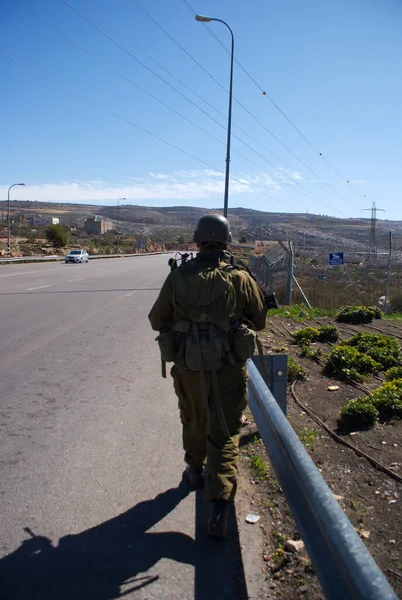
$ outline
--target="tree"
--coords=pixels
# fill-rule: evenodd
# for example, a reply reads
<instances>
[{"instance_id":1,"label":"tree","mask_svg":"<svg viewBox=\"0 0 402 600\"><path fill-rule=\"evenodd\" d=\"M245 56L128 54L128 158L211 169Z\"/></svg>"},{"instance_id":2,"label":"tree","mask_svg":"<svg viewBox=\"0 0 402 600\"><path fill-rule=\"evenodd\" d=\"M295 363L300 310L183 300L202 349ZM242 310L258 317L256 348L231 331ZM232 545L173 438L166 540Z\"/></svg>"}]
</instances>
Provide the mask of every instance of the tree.
<instances>
[{"instance_id":1,"label":"tree","mask_svg":"<svg viewBox=\"0 0 402 600\"><path fill-rule=\"evenodd\" d=\"M65 229L59 224L55 225L51 225L46 228L45 233L47 240L53 244L53 247L57 248L66 247L68 240L68 235Z\"/></svg>"}]
</instances>

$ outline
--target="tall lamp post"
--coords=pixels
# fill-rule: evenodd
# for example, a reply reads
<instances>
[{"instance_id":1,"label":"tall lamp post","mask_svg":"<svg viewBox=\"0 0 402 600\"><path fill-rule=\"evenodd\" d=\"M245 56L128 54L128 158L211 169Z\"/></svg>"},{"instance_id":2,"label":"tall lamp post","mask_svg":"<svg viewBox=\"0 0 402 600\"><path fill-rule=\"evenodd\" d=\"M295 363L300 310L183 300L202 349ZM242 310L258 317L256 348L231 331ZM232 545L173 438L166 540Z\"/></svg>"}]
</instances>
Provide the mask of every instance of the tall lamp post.
<instances>
[{"instance_id":1,"label":"tall lamp post","mask_svg":"<svg viewBox=\"0 0 402 600\"><path fill-rule=\"evenodd\" d=\"M8 189L8 256L10 259L11 255L11 245L10 236L11 230L10 209L10 191L13 187L18 186L25 186L25 183L16 183L11 185Z\"/></svg>"},{"instance_id":2,"label":"tall lamp post","mask_svg":"<svg viewBox=\"0 0 402 600\"><path fill-rule=\"evenodd\" d=\"M224 21L220 19L199 15L194 16L196 20L202 22L209 22L214 21L222 23L229 29L231 36L231 51L230 74L229 97L228 122L227 133L227 143L226 162L225 179L224 202L224 216L227 217L228 211L229 176L230 162L231 125L232 115L232 99L233 77L234 46L234 37L233 32L229 25Z\"/></svg>"},{"instance_id":3,"label":"tall lamp post","mask_svg":"<svg viewBox=\"0 0 402 600\"><path fill-rule=\"evenodd\" d=\"M120 227L118 223L117 234L117 251L119 254L120 236ZM123 201L127 199L125 197L117 200L118 215L119 217L119 205L120 201Z\"/></svg>"}]
</instances>

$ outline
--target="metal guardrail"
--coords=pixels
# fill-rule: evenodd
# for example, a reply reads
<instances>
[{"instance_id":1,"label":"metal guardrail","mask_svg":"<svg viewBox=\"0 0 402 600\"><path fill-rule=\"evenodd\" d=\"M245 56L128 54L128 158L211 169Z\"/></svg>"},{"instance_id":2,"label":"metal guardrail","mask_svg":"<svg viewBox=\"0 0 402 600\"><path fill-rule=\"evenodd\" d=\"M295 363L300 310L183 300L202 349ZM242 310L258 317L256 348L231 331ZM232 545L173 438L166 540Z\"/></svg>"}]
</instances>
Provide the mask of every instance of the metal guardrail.
<instances>
[{"instance_id":1,"label":"metal guardrail","mask_svg":"<svg viewBox=\"0 0 402 600\"><path fill-rule=\"evenodd\" d=\"M398 600L395 593L338 503L280 408L254 363L250 359L248 363L249 381L249 404L274 469L325 594L329 600Z\"/></svg>"},{"instance_id":2,"label":"metal guardrail","mask_svg":"<svg viewBox=\"0 0 402 600\"><path fill-rule=\"evenodd\" d=\"M0 263L30 262L35 262L58 261L62 262L65 260L65 256L50 255L42 257L36 256L16 257L6 258L0 258ZM159 252L124 254L100 255L88 255L91 260L97 259L108 258L136 257L164 254L171 254L173 251L162 251L164 252Z\"/></svg>"}]
</instances>

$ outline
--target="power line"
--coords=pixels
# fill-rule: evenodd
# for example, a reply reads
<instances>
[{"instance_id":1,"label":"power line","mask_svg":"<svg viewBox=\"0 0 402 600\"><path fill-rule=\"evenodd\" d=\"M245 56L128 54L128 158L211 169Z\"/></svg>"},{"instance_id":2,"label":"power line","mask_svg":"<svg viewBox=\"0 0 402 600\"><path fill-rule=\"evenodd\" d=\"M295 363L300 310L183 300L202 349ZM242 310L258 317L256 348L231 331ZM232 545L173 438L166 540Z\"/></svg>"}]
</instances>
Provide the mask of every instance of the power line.
<instances>
[{"instance_id":1,"label":"power line","mask_svg":"<svg viewBox=\"0 0 402 600\"><path fill-rule=\"evenodd\" d=\"M190 119L136 83L109 65L92 53L71 39L47 22L42 19L31 11L20 2L16 0L16 2L20 7L37 20L89 56L100 64L116 74L135 87L156 101L206 134L216 141L224 145L226 145L224 141L218 138Z\"/></svg>"},{"instance_id":2,"label":"power line","mask_svg":"<svg viewBox=\"0 0 402 600\"><path fill-rule=\"evenodd\" d=\"M139 47L136 45L131 45L137 50L145 56L156 65L188 90L196 97L207 105L225 119L228 117L220 111L207 100L196 92L189 86L160 63ZM242 128L233 120L233 124L236 128L266 151L293 171L297 171L297 169L282 159L263 144ZM77 0L83 5L97 15L98 19L99 19L110 28L118 33L122 30L120 30L106 21L94 8L82 0ZM226 49L224 45L220 41L212 32L209 28L208 30L222 45ZM163 31L171 37L164 29ZM212 75L208 72L207 72L210 77ZM157 22L153 19L152 19L155 23Z\"/></svg>"},{"instance_id":3,"label":"power line","mask_svg":"<svg viewBox=\"0 0 402 600\"><path fill-rule=\"evenodd\" d=\"M221 170L175 145L161 137L141 127L114 111L109 109L89 98L88 98L52 77L47 75L34 67L0 49L0 54L32 71L46 80L66 90L75 96L98 108L131 126L152 137L172 148L189 157L206 166L216 172L222 174L225 172ZM289 204L264 192L258 192L258 194L269 198L293 210L294 210ZM241 179L232 177L232 181L235 181L247 187L248 183Z\"/></svg>"},{"instance_id":4,"label":"power line","mask_svg":"<svg viewBox=\"0 0 402 600\"><path fill-rule=\"evenodd\" d=\"M99 58L68 37L50 24L32 12L20 2L16 0L17 4L29 14L51 30L59 35L96 61L122 78L170 110L208 135L213 139L224 145L225 145L225 142L219 139L196 123L179 112L128 78L123 74L119 72ZM234 151L245 160L256 166L263 171L267 172L259 165L245 156L238 152ZM238 138L240 142L244 143L248 147L254 152L257 152L247 144ZM284 171L281 171L284 175L293 181ZM275 168L277 167L271 162L267 161ZM257 153L262 159L266 160L263 156ZM306 190L309 195L311 195L310 191Z\"/></svg>"},{"instance_id":5,"label":"power line","mask_svg":"<svg viewBox=\"0 0 402 600\"><path fill-rule=\"evenodd\" d=\"M174 86L158 74L152 69L144 63L128 50L89 19L74 7L67 2L67 0L62 0L62 2L68 6L72 10L113 43L146 69L167 85L182 97L194 106L222 128L226 129L222 124L209 114L200 107Z\"/></svg>"},{"instance_id":6,"label":"power line","mask_svg":"<svg viewBox=\"0 0 402 600\"><path fill-rule=\"evenodd\" d=\"M0 49L0 53L12 60L20 64L44 78L53 83L60 86L74 95L121 120L142 132L158 140L185 155L203 164L213 170L223 173L223 171L221 171L205 161L197 157L157 135L134 123L130 120L107 108L91 99L86 97L52 77L49 76L32 66Z\"/></svg>"},{"instance_id":7,"label":"power line","mask_svg":"<svg viewBox=\"0 0 402 600\"><path fill-rule=\"evenodd\" d=\"M146 52L136 45L132 44L130 45L145 56L152 62L180 84L181 85L188 90L195 96L216 112L226 120L226 115L221 112L215 107L207 100L198 94L189 86ZM100 16L99 12L82 0L79 0L80 3L97 15L98 19L105 24L111 29L118 33L122 31L117 28L109 23L104 19Z\"/></svg>"},{"instance_id":8,"label":"power line","mask_svg":"<svg viewBox=\"0 0 402 600\"><path fill-rule=\"evenodd\" d=\"M289 123L313 150L336 174L342 181L344 183L350 184L350 181L345 180L340 174L329 162L323 155L312 143L278 105L266 92L260 85L235 57L235 62L263 94ZM242 104L234 97L235 101L262 126L266 129L268 133L276 139L279 143L308 169L312 173L317 177L341 199L345 199L331 186L326 182L322 176L317 173L312 169L292 151L276 136L267 128ZM206 29L224 49L229 52L226 47L205 22ZM181 0L184 5L188 7L193 14L197 13L186 0ZM352 186L348 185L361 197L365 197ZM355 208L359 209L361 208L349 203Z\"/></svg>"},{"instance_id":9,"label":"power line","mask_svg":"<svg viewBox=\"0 0 402 600\"><path fill-rule=\"evenodd\" d=\"M226 128L205 111L178 90L146 65L122 45L100 28L84 15L67 2L67 0L62 0L65 4L75 12L93 27L101 33L131 57L138 62L148 70L173 89L193 105L210 118L221 127ZM233 133L233 137L234 137L272 166L281 172L285 177L293 182L307 193L309 197L314 198L319 202L328 208L337 212L343 216L345 216L342 212L321 200L311 192L307 190L294 178L289 176L287 173L275 165L255 150L248 144ZM236 153L259 168L261 167L243 155L236 151Z\"/></svg>"},{"instance_id":10,"label":"power line","mask_svg":"<svg viewBox=\"0 0 402 600\"><path fill-rule=\"evenodd\" d=\"M198 62L183 46L157 22L142 6L140 6L136 0L131 0L131 2L137 6L143 13L147 15L152 22L168 36L171 40L200 68L210 77L211 77L218 86L227 93L228 92L225 88L217 79L213 77L211 73Z\"/></svg>"}]
</instances>

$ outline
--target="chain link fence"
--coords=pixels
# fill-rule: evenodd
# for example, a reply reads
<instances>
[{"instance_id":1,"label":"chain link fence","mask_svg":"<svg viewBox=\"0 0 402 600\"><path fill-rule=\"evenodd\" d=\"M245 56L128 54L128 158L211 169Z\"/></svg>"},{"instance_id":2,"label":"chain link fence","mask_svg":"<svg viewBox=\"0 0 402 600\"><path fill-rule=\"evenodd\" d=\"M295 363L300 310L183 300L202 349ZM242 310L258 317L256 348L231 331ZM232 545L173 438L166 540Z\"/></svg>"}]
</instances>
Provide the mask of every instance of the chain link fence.
<instances>
[{"instance_id":1,"label":"chain link fence","mask_svg":"<svg viewBox=\"0 0 402 600\"><path fill-rule=\"evenodd\" d=\"M377 231L375 248L376 252L372 253L373 247L369 245L368 232L366 241L356 242L339 238L305 240L299 237L293 244L293 269L291 269L290 256L279 242L265 242L258 248L265 254L252 256L249 262L249 267L259 283L266 293L275 293L281 302L287 302L290 296L294 304L305 301L303 293L314 307L335 309L346 304L356 304L379 305L380 299L386 295L388 288L388 298L394 311L402 312L402 233L392 233L392 250L390 263L390 231ZM329 266L329 255L333 252L344 252L345 265ZM289 286L289 277L292 277L293 293Z\"/></svg>"},{"instance_id":2,"label":"chain link fence","mask_svg":"<svg viewBox=\"0 0 402 600\"><path fill-rule=\"evenodd\" d=\"M278 242L273 242L271 247L261 256L252 256L248 266L265 292L270 293L274 292L277 294L285 285L288 278L289 264L289 260L286 251L282 248Z\"/></svg>"}]
</instances>

